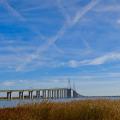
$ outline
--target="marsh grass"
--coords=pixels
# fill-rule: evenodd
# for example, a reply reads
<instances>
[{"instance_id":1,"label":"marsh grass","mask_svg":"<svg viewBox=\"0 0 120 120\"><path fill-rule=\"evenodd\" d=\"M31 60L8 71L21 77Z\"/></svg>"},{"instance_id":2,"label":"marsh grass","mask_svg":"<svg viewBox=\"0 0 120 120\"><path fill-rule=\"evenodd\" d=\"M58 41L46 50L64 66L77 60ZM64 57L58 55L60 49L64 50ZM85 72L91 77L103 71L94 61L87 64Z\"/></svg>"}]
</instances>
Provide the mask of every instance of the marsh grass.
<instances>
[{"instance_id":1,"label":"marsh grass","mask_svg":"<svg viewBox=\"0 0 120 120\"><path fill-rule=\"evenodd\" d=\"M114 100L86 100L82 101L76 101L59 103L53 102L43 102L39 104L38 103L34 104L29 104L21 106L18 106L14 108L1 108L0 111L0 120L120 120L120 101Z\"/></svg>"}]
</instances>

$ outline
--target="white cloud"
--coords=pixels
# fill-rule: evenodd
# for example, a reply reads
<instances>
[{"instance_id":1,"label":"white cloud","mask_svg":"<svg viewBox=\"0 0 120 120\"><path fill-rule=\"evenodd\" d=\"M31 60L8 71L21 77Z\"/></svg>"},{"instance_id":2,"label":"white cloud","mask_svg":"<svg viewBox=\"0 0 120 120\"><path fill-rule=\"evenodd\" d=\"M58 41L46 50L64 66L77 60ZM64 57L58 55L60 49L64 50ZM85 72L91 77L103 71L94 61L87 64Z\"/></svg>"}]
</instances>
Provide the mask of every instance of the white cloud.
<instances>
[{"instance_id":1,"label":"white cloud","mask_svg":"<svg viewBox=\"0 0 120 120\"><path fill-rule=\"evenodd\" d=\"M97 65L104 64L108 62L115 61L119 61L120 59L120 53L109 53L107 54L102 56L89 61L88 64L91 65Z\"/></svg>"},{"instance_id":2,"label":"white cloud","mask_svg":"<svg viewBox=\"0 0 120 120\"><path fill-rule=\"evenodd\" d=\"M77 67L79 63L77 62L79 61L72 60L71 59L68 63L69 66L75 68L73 67Z\"/></svg>"},{"instance_id":3,"label":"white cloud","mask_svg":"<svg viewBox=\"0 0 120 120\"><path fill-rule=\"evenodd\" d=\"M100 65L105 64L109 62L116 61L120 61L120 53L118 52L112 52L114 53L109 53L105 55L98 57L97 57L93 59L81 60L82 61L73 60L67 61L69 62L63 65L66 65L70 67L74 68L87 65Z\"/></svg>"},{"instance_id":4,"label":"white cloud","mask_svg":"<svg viewBox=\"0 0 120 120\"><path fill-rule=\"evenodd\" d=\"M120 19L118 19L117 22L117 24L120 24Z\"/></svg>"},{"instance_id":5,"label":"white cloud","mask_svg":"<svg viewBox=\"0 0 120 120\"><path fill-rule=\"evenodd\" d=\"M2 86L9 87L13 86L17 83L13 81L6 81L2 83Z\"/></svg>"}]
</instances>

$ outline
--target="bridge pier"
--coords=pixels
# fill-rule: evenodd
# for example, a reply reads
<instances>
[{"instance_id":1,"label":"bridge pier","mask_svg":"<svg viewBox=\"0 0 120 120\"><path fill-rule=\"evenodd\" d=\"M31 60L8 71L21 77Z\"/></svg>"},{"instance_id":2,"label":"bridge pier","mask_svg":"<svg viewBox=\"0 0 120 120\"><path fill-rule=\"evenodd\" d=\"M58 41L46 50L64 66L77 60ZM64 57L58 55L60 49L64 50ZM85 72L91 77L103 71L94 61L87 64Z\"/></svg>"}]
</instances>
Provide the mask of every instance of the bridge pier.
<instances>
[{"instance_id":1,"label":"bridge pier","mask_svg":"<svg viewBox=\"0 0 120 120\"><path fill-rule=\"evenodd\" d=\"M8 91L7 94L7 99L10 100L12 99L12 92Z\"/></svg>"},{"instance_id":2,"label":"bridge pier","mask_svg":"<svg viewBox=\"0 0 120 120\"><path fill-rule=\"evenodd\" d=\"M78 97L78 93L74 90L73 91L73 98L74 98Z\"/></svg>"},{"instance_id":3,"label":"bridge pier","mask_svg":"<svg viewBox=\"0 0 120 120\"><path fill-rule=\"evenodd\" d=\"M41 91L43 92L42 95L44 100L46 97L46 90Z\"/></svg>"},{"instance_id":4,"label":"bridge pier","mask_svg":"<svg viewBox=\"0 0 120 120\"><path fill-rule=\"evenodd\" d=\"M51 90L51 99L53 99L53 90Z\"/></svg>"},{"instance_id":5,"label":"bridge pier","mask_svg":"<svg viewBox=\"0 0 120 120\"><path fill-rule=\"evenodd\" d=\"M61 98L64 98L64 91L65 90L61 89Z\"/></svg>"},{"instance_id":6,"label":"bridge pier","mask_svg":"<svg viewBox=\"0 0 120 120\"><path fill-rule=\"evenodd\" d=\"M60 98L62 98L62 90L60 88L60 92L59 95L60 93Z\"/></svg>"},{"instance_id":7,"label":"bridge pier","mask_svg":"<svg viewBox=\"0 0 120 120\"><path fill-rule=\"evenodd\" d=\"M59 100L60 97L59 92L60 90L58 88L57 93L57 97Z\"/></svg>"},{"instance_id":8,"label":"bridge pier","mask_svg":"<svg viewBox=\"0 0 120 120\"><path fill-rule=\"evenodd\" d=\"M71 89L67 89L67 98L71 98L72 97L71 94Z\"/></svg>"},{"instance_id":9,"label":"bridge pier","mask_svg":"<svg viewBox=\"0 0 120 120\"><path fill-rule=\"evenodd\" d=\"M24 96L23 91L20 91L19 94L19 99L24 99Z\"/></svg>"},{"instance_id":10,"label":"bridge pier","mask_svg":"<svg viewBox=\"0 0 120 120\"><path fill-rule=\"evenodd\" d=\"M44 89L42 92L42 97L44 100Z\"/></svg>"},{"instance_id":11,"label":"bridge pier","mask_svg":"<svg viewBox=\"0 0 120 120\"><path fill-rule=\"evenodd\" d=\"M62 98L64 98L64 89L62 89Z\"/></svg>"},{"instance_id":12,"label":"bridge pier","mask_svg":"<svg viewBox=\"0 0 120 120\"><path fill-rule=\"evenodd\" d=\"M48 90L48 98L51 98L51 90Z\"/></svg>"},{"instance_id":13,"label":"bridge pier","mask_svg":"<svg viewBox=\"0 0 120 120\"><path fill-rule=\"evenodd\" d=\"M47 90L45 90L45 100L47 97Z\"/></svg>"},{"instance_id":14,"label":"bridge pier","mask_svg":"<svg viewBox=\"0 0 120 120\"><path fill-rule=\"evenodd\" d=\"M37 91L36 92L36 98L40 98L40 90L39 90Z\"/></svg>"},{"instance_id":15,"label":"bridge pier","mask_svg":"<svg viewBox=\"0 0 120 120\"><path fill-rule=\"evenodd\" d=\"M54 90L54 97L56 100L57 96L57 90Z\"/></svg>"},{"instance_id":16,"label":"bridge pier","mask_svg":"<svg viewBox=\"0 0 120 120\"><path fill-rule=\"evenodd\" d=\"M29 91L29 99L33 99L33 91Z\"/></svg>"},{"instance_id":17,"label":"bridge pier","mask_svg":"<svg viewBox=\"0 0 120 120\"><path fill-rule=\"evenodd\" d=\"M64 96L63 94L64 98L67 98L67 89L64 89Z\"/></svg>"}]
</instances>

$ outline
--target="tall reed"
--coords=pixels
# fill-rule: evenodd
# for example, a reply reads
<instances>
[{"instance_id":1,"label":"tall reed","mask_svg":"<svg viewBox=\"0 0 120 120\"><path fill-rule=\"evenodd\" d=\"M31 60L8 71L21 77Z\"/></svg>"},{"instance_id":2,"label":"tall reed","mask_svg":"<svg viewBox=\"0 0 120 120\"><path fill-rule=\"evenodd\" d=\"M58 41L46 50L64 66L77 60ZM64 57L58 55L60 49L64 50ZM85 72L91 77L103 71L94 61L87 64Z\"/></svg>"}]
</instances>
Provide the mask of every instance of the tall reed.
<instances>
[{"instance_id":1,"label":"tall reed","mask_svg":"<svg viewBox=\"0 0 120 120\"><path fill-rule=\"evenodd\" d=\"M82 101L76 101L59 103L53 102L43 102L39 104L38 103L34 104L30 104L26 105L18 106L14 108L1 108L0 111L0 120L120 120L120 101L116 100L86 100Z\"/></svg>"}]
</instances>

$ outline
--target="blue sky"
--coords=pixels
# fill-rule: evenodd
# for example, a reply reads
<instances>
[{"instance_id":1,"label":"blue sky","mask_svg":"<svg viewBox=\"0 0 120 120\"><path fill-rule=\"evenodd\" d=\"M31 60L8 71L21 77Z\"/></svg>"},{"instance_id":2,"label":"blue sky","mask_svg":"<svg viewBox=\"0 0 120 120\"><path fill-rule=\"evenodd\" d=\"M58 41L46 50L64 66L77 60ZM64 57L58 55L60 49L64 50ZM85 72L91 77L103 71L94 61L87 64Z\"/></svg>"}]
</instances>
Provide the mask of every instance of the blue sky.
<instances>
[{"instance_id":1,"label":"blue sky","mask_svg":"<svg viewBox=\"0 0 120 120\"><path fill-rule=\"evenodd\" d=\"M53 0L22 0L18 1L14 0L0 0L0 89L5 89L40 88L63 87L67 87L68 83L67 84L68 79L71 79L71 85L75 84L76 88L79 92L84 95L120 95L120 28L120 0Z\"/></svg>"}]
</instances>

